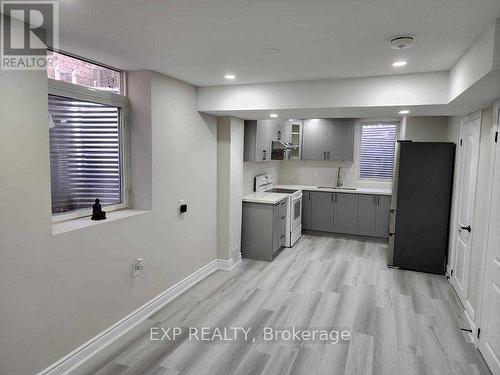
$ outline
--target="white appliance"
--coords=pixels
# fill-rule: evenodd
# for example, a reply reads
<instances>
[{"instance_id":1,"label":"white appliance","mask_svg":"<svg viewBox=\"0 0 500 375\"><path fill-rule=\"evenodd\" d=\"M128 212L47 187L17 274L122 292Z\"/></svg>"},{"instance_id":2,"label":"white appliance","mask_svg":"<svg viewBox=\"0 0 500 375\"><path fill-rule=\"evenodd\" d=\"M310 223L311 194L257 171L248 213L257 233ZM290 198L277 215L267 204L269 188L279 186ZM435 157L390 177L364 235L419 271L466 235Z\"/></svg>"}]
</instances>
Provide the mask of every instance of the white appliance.
<instances>
[{"instance_id":1,"label":"white appliance","mask_svg":"<svg viewBox=\"0 0 500 375\"><path fill-rule=\"evenodd\" d=\"M302 227L301 223L302 209L302 194L301 190L292 189L274 188L273 185L273 179L271 175L259 175L255 177L255 191L259 192L273 193L288 194L286 225L286 236L285 247L292 247L298 240L301 236Z\"/></svg>"}]
</instances>

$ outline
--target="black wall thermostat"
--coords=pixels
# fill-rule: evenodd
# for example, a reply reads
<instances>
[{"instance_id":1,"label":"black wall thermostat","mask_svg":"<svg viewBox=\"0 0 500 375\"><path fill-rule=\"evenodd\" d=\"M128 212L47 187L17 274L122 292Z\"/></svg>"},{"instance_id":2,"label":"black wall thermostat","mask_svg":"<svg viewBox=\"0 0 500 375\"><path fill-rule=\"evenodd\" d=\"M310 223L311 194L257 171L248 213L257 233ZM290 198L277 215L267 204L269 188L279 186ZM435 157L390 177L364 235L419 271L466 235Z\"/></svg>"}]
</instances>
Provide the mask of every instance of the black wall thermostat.
<instances>
[{"instance_id":1,"label":"black wall thermostat","mask_svg":"<svg viewBox=\"0 0 500 375\"><path fill-rule=\"evenodd\" d=\"M183 200L180 200L179 203L179 212L182 213L186 213L188 208L188 207L187 203Z\"/></svg>"}]
</instances>

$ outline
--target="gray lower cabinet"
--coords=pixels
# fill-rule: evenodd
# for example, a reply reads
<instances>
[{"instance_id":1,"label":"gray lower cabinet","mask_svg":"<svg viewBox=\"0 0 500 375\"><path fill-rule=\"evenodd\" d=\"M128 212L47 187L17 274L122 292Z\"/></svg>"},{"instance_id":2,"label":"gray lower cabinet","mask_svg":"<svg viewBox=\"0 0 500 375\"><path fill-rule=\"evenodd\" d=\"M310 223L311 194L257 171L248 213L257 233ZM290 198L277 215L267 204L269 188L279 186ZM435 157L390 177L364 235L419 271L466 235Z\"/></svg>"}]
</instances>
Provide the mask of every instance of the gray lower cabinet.
<instances>
[{"instance_id":1,"label":"gray lower cabinet","mask_svg":"<svg viewBox=\"0 0 500 375\"><path fill-rule=\"evenodd\" d=\"M331 232L333 231L334 215L334 194L327 192L310 192L310 203L311 207L310 209L311 213L310 230L318 231Z\"/></svg>"},{"instance_id":2,"label":"gray lower cabinet","mask_svg":"<svg viewBox=\"0 0 500 375\"><path fill-rule=\"evenodd\" d=\"M303 194L302 199L302 222L301 222L303 231L304 230L310 230L311 228L311 199L310 194L312 194L308 191L303 191L302 194Z\"/></svg>"},{"instance_id":3,"label":"gray lower cabinet","mask_svg":"<svg viewBox=\"0 0 500 375\"><path fill-rule=\"evenodd\" d=\"M241 245L242 255L245 258L268 261L272 261L275 254L279 250L285 245L286 235L286 223L287 197L276 204L271 204L248 202L243 202L242 229L242 241Z\"/></svg>"},{"instance_id":4,"label":"gray lower cabinet","mask_svg":"<svg viewBox=\"0 0 500 375\"><path fill-rule=\"evenodd\" d=\"M388 238L389 236L389 226L390 212L391 196L377 196L377 207L375 233L375 237Z\"/></svg>"},{"instance_id":5,"label":"gray lower cabinet","mask_svg":"<svg viewBox=\"0 0 500 375\"><path fill-rule=\"evenodd\" d=\"M360 235L384 238L388 238L389 226L390 208L391 196L365 195L360 195L359 199L358 214L358 234Z\"/></svg>"},{"instance_id":6,"label":"gray lower cabinet","mask_svg":"<svg viewBox=\"0 0 500 375\"><path fill-rule=\"evenodd\" d=\"M374 236L376 227L376 218L377 212L376 207L376 196L372 195L360 195L359 197L358 214L357 212L358 220L358 234L365 236Z\"/></svg>"},{"instance_id":7,"label":"gray lower cabinet","mask_svg":"<svg viewBox=\"0 0 500 375\"><path fill-rule=\"evenodd\" d=\"M303 191L303 205L302 228L306 230L375 237L388 238L389 216L391 196L385 196L347 193L337 193L310 191Z\"/></svg>"},{"instance_id":8,"label":"gray lower cabinet","mask_svg":"<svg viewBox=\"0 0 500 375\"><path fill-rule=\"evenodd\" d=\"M357 234L358 226L358 194L347 194L335 193L334 201L335 203L333 232L337 233L350 234Z\"/></svg>"}]
</instances>

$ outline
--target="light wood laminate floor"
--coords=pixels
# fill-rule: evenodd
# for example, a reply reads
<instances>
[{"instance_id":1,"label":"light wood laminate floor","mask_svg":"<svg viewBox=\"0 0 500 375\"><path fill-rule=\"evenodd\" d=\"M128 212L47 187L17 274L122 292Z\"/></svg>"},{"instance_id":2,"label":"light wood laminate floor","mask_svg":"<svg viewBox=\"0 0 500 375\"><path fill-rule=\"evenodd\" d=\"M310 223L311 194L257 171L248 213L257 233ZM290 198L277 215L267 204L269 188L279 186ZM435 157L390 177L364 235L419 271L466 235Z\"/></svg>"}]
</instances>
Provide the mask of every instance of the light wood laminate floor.
<instances>
[{"instance_id":1,"label":"light wood laminate floor","mask_svg":"<svg viewBox=\"0 0 500 375\"><path fill-rule=\"evenodd\" d=\"M479 352L465 338L460 328L466 326L460 303L445 277L408 271L387 269L385 257L387 246L384 242L320 235L304 235L294 248L284 250L272 263L247 260L230 272L218 271L183 294L72 373L80 375L89 374L107 375L116 374L192 374L196 375L299 374L336 374L355 375L374 374L393 375L406 374L467 375L490 374ZM253 328L250 334L256 340L225 342L201 342L188 339L187 330L175 340L150 341L150 327L221 327L240 326ZM298 327L348 329L352 335L349 341L336 344L320 341L302 343L290 341L267 342L262 339L262 330L266 326L280 328Z\"/></svg>"}]
</instances>

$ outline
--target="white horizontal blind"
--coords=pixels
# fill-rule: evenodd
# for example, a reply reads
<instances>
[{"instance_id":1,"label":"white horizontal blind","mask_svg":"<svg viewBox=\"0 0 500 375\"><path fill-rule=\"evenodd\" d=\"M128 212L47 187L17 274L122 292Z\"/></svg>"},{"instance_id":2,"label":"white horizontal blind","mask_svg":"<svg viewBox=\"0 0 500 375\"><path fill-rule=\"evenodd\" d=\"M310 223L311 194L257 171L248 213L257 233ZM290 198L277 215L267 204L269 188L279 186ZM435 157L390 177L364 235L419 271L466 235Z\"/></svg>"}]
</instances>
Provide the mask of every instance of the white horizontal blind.
<instances>
[{"instance_id":1,"label":"white horizontal blind","mask_svg":"<svg viewBox=\"0 0 500 375\"><path fill-rule=\"evenodd\" d=\"M112 205L122 203L121 184L120 108L116 107L57 96L49 95L49 112L53 120L54 126L50 130L50 151L52 194L52 214L60 214L82 209L90 209L96 198L100 199L102 205Z\"/></svg>"},{"instance_id":2,"label":"white horizontal blind","mask_svg":"<svg viewBox=\"0 0 500 375\"><path fill-rule=\"evenodd\" d=\"M360 177L366 179L391 179L393 175L393 171L397 128L397 123L375 123L362 125L360 172Z\"/></svg>"}]
</instances>

